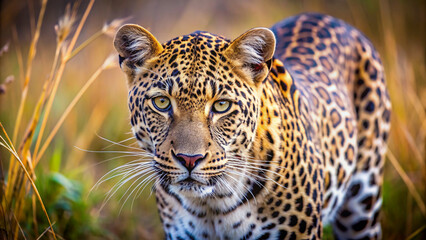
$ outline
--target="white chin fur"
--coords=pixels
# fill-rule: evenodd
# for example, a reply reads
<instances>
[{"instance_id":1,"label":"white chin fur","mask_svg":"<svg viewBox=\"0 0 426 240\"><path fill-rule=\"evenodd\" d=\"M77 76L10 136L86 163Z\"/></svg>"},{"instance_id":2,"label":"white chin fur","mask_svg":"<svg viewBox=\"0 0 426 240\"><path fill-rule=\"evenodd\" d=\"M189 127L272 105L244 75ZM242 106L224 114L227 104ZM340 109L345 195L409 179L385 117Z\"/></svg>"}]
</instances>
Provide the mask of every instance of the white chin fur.
<instances>
[{"instance_id":1,"label":"white chin fur","mask_svg":"<svg viewBox=\"0 0 426 240\"><path fill-rule=\"evenodd\" d=\"M170 190L173 192L182 196L182 195L186 197L193 198L203 198L212 195L214 190L214 186L210 186L194 185L190 187L185 187L178 185L170 185Z\"/></svg>"}]
</instances>

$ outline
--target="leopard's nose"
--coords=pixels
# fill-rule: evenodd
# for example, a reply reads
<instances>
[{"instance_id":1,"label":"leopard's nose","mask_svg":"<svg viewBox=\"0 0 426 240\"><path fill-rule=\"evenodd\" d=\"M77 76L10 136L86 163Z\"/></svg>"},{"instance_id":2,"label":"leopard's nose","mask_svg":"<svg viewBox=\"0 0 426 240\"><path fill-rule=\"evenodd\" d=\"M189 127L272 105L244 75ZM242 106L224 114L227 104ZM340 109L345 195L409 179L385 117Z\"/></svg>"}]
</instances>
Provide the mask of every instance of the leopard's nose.
<instances>
[{"instance_id":1,"label":"leopard's nose","mask_svg":"<svg viewBox=\"0 0 426 240\"><path fill-rule=\"evenodd\" d=\"M175 159L180 163L190 172L201 162L206 158L207 154L204 155L200 154L192 155L184 154L180 153L176 154L172 151L172 153Z\"/></svg>"}]
</instances>

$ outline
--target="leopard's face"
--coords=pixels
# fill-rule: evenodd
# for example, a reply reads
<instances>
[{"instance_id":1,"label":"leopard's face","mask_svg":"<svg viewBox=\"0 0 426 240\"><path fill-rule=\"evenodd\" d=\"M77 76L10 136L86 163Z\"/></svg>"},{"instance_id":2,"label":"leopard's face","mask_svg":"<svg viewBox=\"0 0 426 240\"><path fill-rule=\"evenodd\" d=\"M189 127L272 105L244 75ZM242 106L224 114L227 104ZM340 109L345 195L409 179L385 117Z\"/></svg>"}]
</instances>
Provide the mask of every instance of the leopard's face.
<instances>
[{"instance_id":1,"label":"leopard's face","mask_svg":"<svg viewBox=\"0 0 426 240\"><path fill-rule=\"evenodd\" d=\"M203 32L197 32L174 39L162 45L146 30L136 25L128 25L121 28L116 36L115 45L120 55L120 64L123 70L127 74L129 87L129 107L131 114L132 130L142 149L152 154L152 167L157 175L157 182L172 193L192 198L224 196L242 192L247 176L241 173L241 168L245 166L258 124L262 80L267 76L269 66L266 62L272 58L275 41L272 33L266 29L254 29L231 42L221 37Z\"/></svg>"}]
</instances>

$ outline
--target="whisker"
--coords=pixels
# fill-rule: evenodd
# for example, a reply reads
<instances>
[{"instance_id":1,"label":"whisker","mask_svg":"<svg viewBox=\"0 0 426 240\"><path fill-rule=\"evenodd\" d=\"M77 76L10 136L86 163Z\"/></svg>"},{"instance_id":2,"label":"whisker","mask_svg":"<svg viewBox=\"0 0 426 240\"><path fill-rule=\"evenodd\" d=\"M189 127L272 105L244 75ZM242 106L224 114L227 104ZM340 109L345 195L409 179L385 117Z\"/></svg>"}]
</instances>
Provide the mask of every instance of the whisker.
<instances>
[{"instance_id":1,"label":"whisker","mask_svg":"<svg viewBox=\"0 0 426 240\"><path fill-rule=\"evenodd\" d=\"M258 159L251 156L247 156L239 157L233 154L227 154L227 159L231 159L235 161L238 161L251 160L247 162L253 163L267 163L267 164L271 163L275 163L280 164L280 161L278 160L274 160Z\"/></svg>"},{"instance_id":2,"label":"whisker","mask_svg":"<svg viewBox=\"0 0 426 240\"><path fill-rule=\"evenodd\" d=\"M255 203L257 206L257 202L254 195L252 193L250 189L243 184L242 185L244 189L245 189L252 194L254 201L255 199ZM250 206L250 203L248 199L243 192L240 191L241 196L243 196L246 201L246 203L248 203L250 209L251 204ZM231 174L225 173L226 175L227 176L231 178L237 183L239 182L239 181L230 175Z\"/></svg>"},{"instance_id":3,"label":"whisker","mask_svg":"<svg viewBox=\"0 0 426 240\"><path fill-rule=\"evenodd\" d=\"M261 168L246 166L246 168L252 171L256 171L265 173L269 173L273 175L273 176L282 177L282 174L278 173L280 172L275 172L271 170ZM227 166L231 166L235 168L241 168L241 165L235 164L237 165L231 164L227 164Z\"/></svg>"},{"instance_id":4,"label":"whisker","mask_svg":"<svg viewBox=\"0 0 426 240\"><path fill-rule=\"evenodd\" d=\"M239 161L228 161L227 164L232 165L230 164L238 166L245 165L253 169L265 170L269 170L267 169L264 168L273 168L277 170L287 169L286 168L286 167L281 166L273 164L253 164L249 162Z\"/></svg>"},{"instance_id":5,"label":"whisker","mask_svg":"<svg viewBox=\"0 0 426 240\"><path fill-rule=\"evenodd\" d=\"M107 159L90 165L86 168L92 168L105 163L110 161L122 158L135 157L139 158L138 159L133 161L137 161L141 160L140 157L141 156L129 155L120 155L122 156L118 156ZM143 158L142 160L144 160Z\"/></svg>"},{"instance_id":6,"label":"whisker","mask_svg":"<svg viewBox=\"0 0 426 240\"><path fill-rule=\"evenodd\" d=\"M130 169L137 170L141 170L141 168L144 172L146 169L150 168L151 164L151 162L138 162L138 160L137 160L121 165L109 171L100 178L91 189L89 193L93 190L97 188L98 186L104 182L121 175L124 175L128 168ZM115 175L108 177L110 174L114 174L115 172Z\"/></svg>"},{"instance_id":7,"label":"whisker","mask_svg":"<svg viewBox=\"0 0 426 240\"><path fill-rule=\"evenodd\" d=\"M246 173L253 176L257 178L259 178L263 180L269 180L273 182L279 186L285 189L287 189L287 187L286 187L281 184L277 182L272 178L266 175L265 176L265 177L260 176L256 175L253 173L247 171ZM241 168L241 166L228 166L231 168L235 168L233 169L240 170ZM279 176L281 176L280 174Z\"/></svg>"},{"instance_id":8,"label":"whisker","mask_svg":"<svg viewBox=\"0 0 426 240\"><path fill-rule=\"evenodd\" d=\"M122 144L124 143L131 140L135 140L135 138L136 137L132 136L128 138L120 141L119 142L115 142L111 140L105 139L104 140L109 142L113 142L111 144L103 148L104 149L110 148L111 147L115 145L121 146L127 148L132 148L134 147L129 147L132 145L137 142L133 142L129 144L131 145L126 145ZM140 148L133 148L136 149L140 150ZM101 138L103 138L99 136L99 135L97 136Z\"/></svg>"},{"instance_id":9,"label":"whisker","mask_svg":"<svg viewBox=\"0 0 426 240\"><path fill-rule=\"evenodd\" d=\"M134 180L123 194L120 198L118 202L120 203L126 195L134 185L135 184L142 178L146 175L139 175L139 177ZM135 189L134 187L133 189L129 195L128 194L125 200L121 205L119 212L119 216L120 215L123 208L128 199ZM138 175L137 173L136 175Z\"/></svg>"},{"instance_id":10,"label":"whisker","mask_svg":"<svg viewBox=\"0 0 426 240\"><path fill-rule=\"evenodd\" d=\"M239 175L238 174L242 175L242 176L247 178L255 184L261 187L266 190L267 193L271 192L265 187L265 186L252 176L248 175L245 174L240 172L231 170L231 171L228 172ZM257 204L257 199L253 192L250 189L246 188L247 190L253 198L255 203L256 206ZM247 171L246 173L248 173Z\"/></svg>"},{"instance_id":11,"label":"whisker","mask_svg":"<svg viewBox=\"0 0 426 240\"><path fill-rule=\"evenodd\" d=\"M239 169L237 171L231 170L233 169L228 169L228 171L233 173L234 174L239 175L243 177L245 177L254 182L254 184L255 184L261 187L265 187L264 186L260 181L256 179L257 176L253 174L250 175L250 172L246 171L246 169L244 169L244 172L241 172L241 168L237 168ZM253 197L255 198L255 197L250 190L249 190ZM265 188L268 193L270 191L266 188Z\"/></svg>"},{"instance_id":12,"label":"whisker","mask_svg":"<svg viewBox=\"0 0 426 240\"><path fill-rule=\"evenodd\" d=\"M257 170L267 172L269 172L276 175L281 176L282 176L281 174L272 170L268 169L260 168L255 166L251 166L250 163L246 163L242 162L239 164L231 162L227 162L227 165L238 166L242 167L241 166L242 164L245 165L246 168L249 168L253 170ZM280 166L276 166L275 169L280 169L278 170L285 169L285 168ZM268 167L275 166L273 165L269 165Z\"/></svg>"},{"instance_id":13,"label":"whisker","mask_svg":"<svg viewBox=\"0 0 426 240\"><path fill-rule=\"evenodd\" d=\"M120 146L126 148L128 148L140 151L141 150L143 149L132 147L130 147L126 145L122 144L118 142L113 141L103 137L97 134L97 138L98 137L107 142L111 143L112 144L104 148L105 149L107 148L115 145ZM133 138L132 136L131 138L129 138L123 141L127 141Z\"/></svg>"},{"instance_id":14,"label":"whisker","mask_svg":"<svg viewBox=\"0 0 426 240\"><path fill-rule=\"evenodd\" d=\"M107 192L106 197L101 206L101 209L104 209L103 208L106 204L119 189L125 184L136 177L140 175L138 174L134 174L137 173L138 169L133 169L135 170L131 170L124 175L120 180L119 182L118 182Z\"/></svg>"},{"instance_id":15,"label":"whisker","mask_svg":"<svg viewBox=\"0 0 426 240\"><path fill-rule=\"evenodd\" d=\"M155 156L151 153L150 153L143 151L136 152L126 151L116 151L110 150L106 151L102 150L101 151L97 150L89 150L80 148L75 146L75 148L79 149L79 150L91 153L117 153L128 154L132 154L136 156L142 156L153 157Z\"/></svg>"},{"instance_id":16,"label":"whisker","mask_svg":"<svg viewBox=\"0 0 426 240\"><path fill-rule=\"evenodd\" d=\"M131 211L132 211L135 199L139 197L142 193L146 186L149 185L150 182L157 177L158 173L159 172L155 171L149 175L137 185L136 189L138 189L134 195L131 205ZM134 192L130 193L133 194L133 193Z\"/></svg>"},{"instance_id":17,"label":"whisker","mask_svg":"<svg viewBox=\"0 0 426 240\"><path fill-rule=\"evenodd\" d=\"M141 183L142 185L144 181L149 177L156 174L155 173L155 172L152 168L151 171L149 171L146 173L140 175L129 187L120 199L119 202L121 202L123 198L128 192L132 187L135 184L141 179L143 178L143 180L139 183L137 184L126 198L121 207L119 212L121 213L123 207L130 197L136 190ZM146 176L147 175L149 176Z\"/></svg>"},{"instance_id":18,"label":"whisker","mask_svg":"<svg viewBox=\"0 0 426 240\"><path fill-rule=\"evenodd\" d=\"M147 178L145 182L141 187L136 194L137 197L141 197L140 196L144 190L150 183L150 182L156 178L158 178L158 170L155 170L154 174L148 178ZM148 197L149 199L149 196Z\"/></svg>"},{"instance_id":19,"label":"whisker","mask_svg":"<svg viewBox=\"0 0 426 240\"><path fill-rule=\"evenodd\" d=\"M154 189L157 187L155 186L162 184L163 179L166 178L166 174L162 174L162 176L158 179L156 181L153 187L152 189L151 187L150 196L149 194L148 198L151 197L152 194Z\"/></svg>"}]
</instances>

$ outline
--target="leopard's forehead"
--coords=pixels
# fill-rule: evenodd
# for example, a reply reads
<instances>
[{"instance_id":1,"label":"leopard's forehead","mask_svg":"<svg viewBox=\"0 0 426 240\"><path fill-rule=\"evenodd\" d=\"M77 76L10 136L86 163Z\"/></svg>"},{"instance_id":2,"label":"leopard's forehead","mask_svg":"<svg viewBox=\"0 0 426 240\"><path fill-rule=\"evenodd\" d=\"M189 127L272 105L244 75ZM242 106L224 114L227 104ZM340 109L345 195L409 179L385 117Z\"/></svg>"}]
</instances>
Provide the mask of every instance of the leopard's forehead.
<instances>
[{"instance_id":1,"label":"leopard's forehead","mask_svg":"<svg viewBox=\"0 0 426 240\"><path fill-rule=\"evenodd\" d=\"M187 76L194 77L203 75L207 75L213 78L220 78L218 74L218 67L222 66L227 61L222 54L229 44L229 40L219 36L206 32L197 31L188 35L178 37L169 41L163 45L164 50L160 56L161 66L173 71L168 76L176 76L181 73Z\"/></svg>"},{"instance_id":2,"label":"leopard's forehead","mask_svg":"<svg viewBox=\"0 0 426 240\"><path fill-rule=\"evenodd\" d=\"M163 45L165 52L169 54L186 55L189 53L196 53L199 58L202 54L207 55L211 54L211 55L215 56L215 53L222 51L229 45L230 41L224 37L207 32L203 31L197 31L190 34L177 37L167 42Z\"/></svg>"},{"instance_id":3,"label":"leopard's forehead","mask_svg":"<svg viewBox=\"0 0 426 240\"><path fill-rule=\"evenodd\" d=\"M241 86L241 84L232 72L232 66L228 59L223 55L224 50L229 46L230 42L228 39L206 32L197 31L193 33L175 38L162 45L164 49L155 62L143 73L144 82L150 82L146 86L152 89L162 89L170 95L174 97L181 106L185 108L193 108L197 106L202 107L205 102L219 95L235 95L233 87L235 84Z\"/></svg>"}]
</instances>

